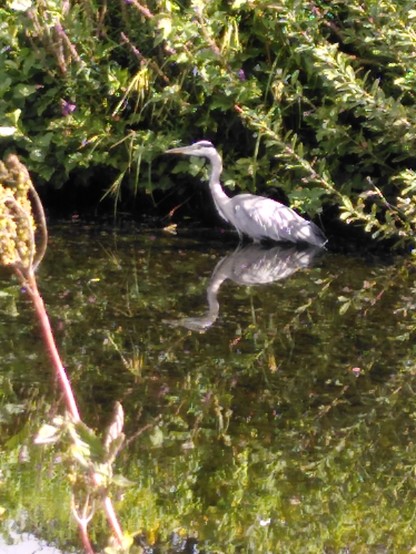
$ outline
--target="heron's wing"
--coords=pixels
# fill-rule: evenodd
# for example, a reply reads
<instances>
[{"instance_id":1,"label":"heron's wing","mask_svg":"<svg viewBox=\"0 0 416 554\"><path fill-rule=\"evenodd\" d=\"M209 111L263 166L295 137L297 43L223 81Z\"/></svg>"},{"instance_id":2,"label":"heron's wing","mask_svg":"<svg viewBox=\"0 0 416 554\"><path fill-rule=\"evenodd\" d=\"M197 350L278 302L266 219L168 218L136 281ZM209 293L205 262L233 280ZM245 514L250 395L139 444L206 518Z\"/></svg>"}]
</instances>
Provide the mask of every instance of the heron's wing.
<instances>
[{"instance_id":1,"label":"heron's wing","mask_svg":"<svg viewBox=\"0 0 416 554\"><path fill-rule=\"evenodd\" d=\"M323 245L326 240L320 229L314 224L304 219L292 209L278 202L264 197L248 194L243 194L232 198L235 202L233 206L236 226L244 233L256 240L267 238L277 241L306 242L317 245Z\"/></svg>"},{"instance_id":2,"label":"heron's wing","mask_svg":"<svg viewBox=\"0 0 416 554\"><path fill-rule=\"evenodd\" d=\"M295 212L279 203L264 197L247 194L242 194L232 199L235 200L234 211L237 227L244 233L255 239L270 238L276 240L292 240L290 228L296 220L298 216Z\"/></svg>"},{"instance_id":3,"label":"heron's wing","mask_svg":"<svg viewBox=\"0 0 416 554\"><path fill-rule=\"evenodd\" d=\"M230 269L229 278L238 283L248 285L263 284L285 279L297 271L298 269L307 267L312 264L314 258L321 250L315 246L281 245L270 247L262 246L258 244L251 244L228 256Z\"/></svg>"}]
</instances>

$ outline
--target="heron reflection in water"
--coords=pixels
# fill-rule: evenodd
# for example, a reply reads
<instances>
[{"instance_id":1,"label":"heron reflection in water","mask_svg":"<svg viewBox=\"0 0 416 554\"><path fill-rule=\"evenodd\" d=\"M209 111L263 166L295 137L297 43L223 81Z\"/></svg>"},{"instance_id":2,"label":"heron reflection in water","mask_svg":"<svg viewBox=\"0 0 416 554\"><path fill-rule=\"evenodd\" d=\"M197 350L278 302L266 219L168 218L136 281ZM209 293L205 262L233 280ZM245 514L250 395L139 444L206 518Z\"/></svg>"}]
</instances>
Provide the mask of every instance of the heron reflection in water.
<instances>
[{"instance_id":1,"label":"heron reflection in water","mask_svg":"<svg viewBox=\"0 0 416 554\"><path fill-rule=\"evenodd\" d=\"M238 233L241 242L244 235L256 242L260 242L265 239L280 242L305 243L320 247L324 246L327 240L321 229L312 222L305 220L292 209L280 203L266 197L245 193L229 198L221 186L220 179L222 168L222 158L210 141L203 140L188 146L170 149L165 153L172 154L183 154L191 156L203 157L209 160L211 164L211 172L209 180L209 187L217 210L222 219L234 226Z\"/></svg>"},{"instance_id":2,"label":"heron reflection in water","mask_svg":"<svg viewBox=\"0 0 416 554\"><path fill-rule=\"evenodd\" d=\"M176 327L180 326L195 331L204 332L215 322L219 313L219 305L218 296L220 288L224 281L229 279L240 285L255 285L271 283L287 278L300 269L305 268L311 265L316 255L321 252L320 248L309 246L302 248L298 246L278 245L269 249L255 243L244 247L239 247L231 254L225 257L216 265L209 282L207 290L208 311L201 317L188 317L172 320L167 320L163 322Z\"/></svg>"}]
</instances>

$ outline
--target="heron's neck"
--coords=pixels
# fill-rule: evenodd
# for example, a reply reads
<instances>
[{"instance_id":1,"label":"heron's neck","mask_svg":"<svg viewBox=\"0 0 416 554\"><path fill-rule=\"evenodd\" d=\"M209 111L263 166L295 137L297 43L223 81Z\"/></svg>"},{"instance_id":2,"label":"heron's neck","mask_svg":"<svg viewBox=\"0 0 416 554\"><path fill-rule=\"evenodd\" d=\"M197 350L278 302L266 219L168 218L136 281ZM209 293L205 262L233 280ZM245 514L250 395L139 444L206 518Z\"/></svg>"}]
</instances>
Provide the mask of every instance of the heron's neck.
<instances>
[{"instance_id":1,"label":"heron's neck","mask_svg":"<svg viewBox=\"0 0 416 554\"><path fill-rule=\"evenodd\" d=\"M217 276L215 270L212 276L209 284L207 288L207 297L209 308L208 313L212 316L217 316L219 312L219 305L218 296L219 290L223 282L226 280L227 276L221 275Z\"/></svg>"},{"instance_id":2,"label":"heron's neck","mask_svg":"<svg viewBox=\"0 0 416 554\"><path fill-rule=\"evenodd\" d=\"M220 177L223 169L222 162L221 158L217 152L214 153L209 159L211 166L210 184L220 183Z\"/></svg>"},{"instance_id":3,"label":"heron's neck","mask_svg":"<svg viewBox=\"0 0 416 554\"><path fill-rule=\"evenodd\" d=\"M211 165L211 173L209 181L209 185L214 202L217 209L223 219L228 220L227 216L224 212L226 202L229 198L223 189L220 182L220 178L222 171L222 163L221 159L219 155L215 157L210 159Z\"/></svg>"}]
</instances>

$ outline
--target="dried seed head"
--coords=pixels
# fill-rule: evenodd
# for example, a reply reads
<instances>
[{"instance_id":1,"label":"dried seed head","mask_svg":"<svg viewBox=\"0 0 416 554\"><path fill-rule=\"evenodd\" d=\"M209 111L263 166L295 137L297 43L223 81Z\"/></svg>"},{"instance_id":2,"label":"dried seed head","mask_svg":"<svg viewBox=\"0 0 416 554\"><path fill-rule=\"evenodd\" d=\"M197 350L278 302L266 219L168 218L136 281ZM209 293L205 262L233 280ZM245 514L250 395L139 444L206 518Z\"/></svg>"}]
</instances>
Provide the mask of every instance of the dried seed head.
<instances>
[{"instance_id":1,"label":"dried seed head","mask_svg":"<svg viewBox=\"0 0 416 554\"><path fill-rule=\"evenodd\" d=\"M34 235L36 228L32 213L32 206L28 196L33 186L29 174L25 166L21 163L16 155L10 154L4 162L0 162L0 264L6 266L17 266L23 268L29 268L33 260L35 246Z\"/></svg>"}]
</instances>

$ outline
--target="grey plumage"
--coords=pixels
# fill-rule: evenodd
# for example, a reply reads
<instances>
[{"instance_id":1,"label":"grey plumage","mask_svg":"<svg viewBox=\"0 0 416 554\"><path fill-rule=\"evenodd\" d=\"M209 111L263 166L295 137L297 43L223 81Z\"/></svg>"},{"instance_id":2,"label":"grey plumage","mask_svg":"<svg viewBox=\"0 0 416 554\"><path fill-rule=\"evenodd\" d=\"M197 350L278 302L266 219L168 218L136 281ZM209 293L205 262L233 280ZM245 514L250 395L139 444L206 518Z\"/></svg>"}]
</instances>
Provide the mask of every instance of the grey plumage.
<instances>
[{"instance_id":1,"label":"grey plumage","mask_svg":"<svg viewBox=\"0 0 416 554\"><path fill-rule=\"evenodd\" d=\"M172 154L182 154L207 158L211 164L211 173L209 181L209 186L217 211L224 220L235 227L241 240L244 234L256 242L267 239L279 242L306 243L321 247L327 242L325 235L314 223L306 220L299 215L292 209L274 200L261 196L244 193L230 198L224 191L220 182L220 177L222 170L222 159L213 145L209 141L203 140L188 146L170 149L165 153Z\"/></svg>"}]
</instances>

